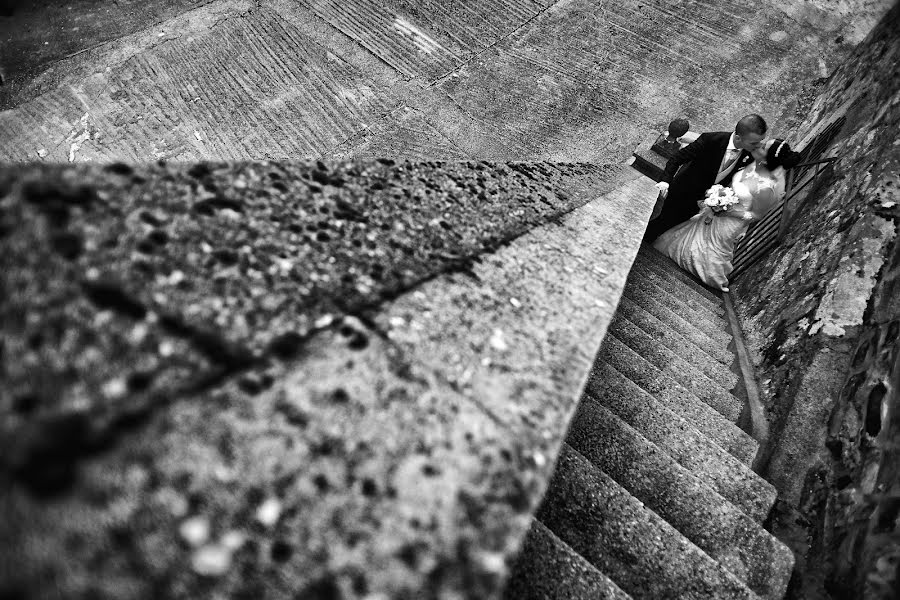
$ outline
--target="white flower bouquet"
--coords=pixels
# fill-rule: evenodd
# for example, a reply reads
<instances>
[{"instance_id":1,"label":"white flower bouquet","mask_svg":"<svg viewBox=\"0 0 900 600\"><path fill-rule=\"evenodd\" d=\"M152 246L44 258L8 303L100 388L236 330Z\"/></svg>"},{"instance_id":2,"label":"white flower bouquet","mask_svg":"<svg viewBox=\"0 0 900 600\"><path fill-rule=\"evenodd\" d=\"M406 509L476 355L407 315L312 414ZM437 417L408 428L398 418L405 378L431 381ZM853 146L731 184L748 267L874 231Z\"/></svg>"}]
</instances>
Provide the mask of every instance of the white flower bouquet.
<instances>
[{"instance_id":1,"label":"white flower bouquet","mask_svg":"<svg viewBox=\"0 0 900 600\"><path fill-rule=\"evenodd\" d=\"M716 184L707 190L705 195L704 204L715 212L727 210L732 206L740 202L733 189L719 184Z\"/></svg>"}]
</instances>

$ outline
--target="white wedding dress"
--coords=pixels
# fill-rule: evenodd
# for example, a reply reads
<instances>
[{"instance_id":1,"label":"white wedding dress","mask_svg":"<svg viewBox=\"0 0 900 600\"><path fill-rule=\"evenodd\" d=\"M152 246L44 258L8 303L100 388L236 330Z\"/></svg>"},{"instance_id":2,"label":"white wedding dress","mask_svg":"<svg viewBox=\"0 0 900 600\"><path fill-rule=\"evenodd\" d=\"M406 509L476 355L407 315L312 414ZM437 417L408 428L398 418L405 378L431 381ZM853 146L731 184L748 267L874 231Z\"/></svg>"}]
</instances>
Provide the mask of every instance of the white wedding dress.
<instances>
[{"instance_id":1,"label":"white wedding dress","mask_svg":"<svg viewBox=\"0 0 900 600\"><path fill-rule=\"evenodd\" d=\"M732 260L735 245L745 234L749 224L760 219L777 204L784 194L784 170L780 167L770 174L757 173L756 163L752 163L734 175L731 186L740 202L727 211L715 214L706 206L695 216L665 232L656 239L653 246L674 261L683 269L694 274L708 286L720 290L729 286L728 277L733 269ZM740 217L749 210L751 217L748 221Z\"/></svg>"}]
</instances>

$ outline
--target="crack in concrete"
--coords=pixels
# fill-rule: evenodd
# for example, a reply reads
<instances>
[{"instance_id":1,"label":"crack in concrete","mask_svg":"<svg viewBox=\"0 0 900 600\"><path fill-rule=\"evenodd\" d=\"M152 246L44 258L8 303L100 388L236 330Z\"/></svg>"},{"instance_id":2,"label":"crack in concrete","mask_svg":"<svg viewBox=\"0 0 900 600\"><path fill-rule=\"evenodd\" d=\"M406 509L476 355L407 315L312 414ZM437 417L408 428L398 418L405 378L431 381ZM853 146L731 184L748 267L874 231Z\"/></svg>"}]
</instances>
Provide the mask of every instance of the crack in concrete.
<instances>
[{"instance_id":1,"label":"crack in concrete","mask_svg":"<svg viewBox=\"0 0 900 600\"><path fill-rule=\"evenodd\" d=\"M83 54L100 53L109 49L113 49L124 40L134 38L139 41L142 36L147 36L151 31L164 25L180 19L189 19L192 14L197 13L218 2L218 0L201 0L202 4L164 20L158 20L144 27L94 45L54 60L6 83L21 85L19 92L26 92L27 98L14 98L12 92L7 96L0 98L0 110L10 110L47 92L54 85L42 85L37 79L43 77L54 77L54 73L63 68L63 63ZM163 39L156 39L134 52L129 53L124 59L104 64L102 69L96 70L87 69L86 78L104 73L107 69L121 66L137 54L155 49L168 42L182 38L184 34L179 32ZM235 15L229 14L215 20L209 28L212 29L222 22ZM34 84L36 89L29 95L26 86ZM249 9L242 14L249 14L253 9Z\"/></svg>"},{"instance_id":2,"label":"crack in concrete","mask_svg":"<svg viewBox=\"0 0 900 600\"><path fill-rule=\"evenodd\" d=\"M380 62L398 74L406 84L416 78L411 76L395 65L366 46L362 41L330 22L310 8L308 8L308 12L313 16L313 18L318 20L329 28L341 34L347 40L374 57Z\"/></svg>"},{"instance_id":3,"label":"crack in concrete","mask_svg":"<svg viewBox=\"0 0 900 600\"><path fill-rule=\"evenodd\" d=\"M40 486L39 480L32 481L32 476L40 472L45 462L52 461L55 469L69 472L72 477L82 461L115 447L130 433L148 423L154 417L182 402L190 400L205 392L234 382L254 368L280 358L277 351L270 348L257 356L245 348L236 347L223 353L217 350L211 354L207 346L221 342L217 336L196 329L174 315L163 315L161 320L167 332L186 341L197 351L211 360L213 366L210 370L196 374L174 389L154 392L146 401L120 411L108 422L92 423L78 434L69 437L62 454L56 451L55 440L47 439L31 448L25 448L23 454L10 466L15 477L27 485ZM313 328L298 337L294 345L294 355L302 354L304 347L320 333L345 325L348 317L357 319L369 333L377 336L389 352L393 350L396 354L390 361L416 366L424 376L406 372L402 378L415 383L419 383L432 390L450 390L471 403L489 419L501 426L507 426L500 417L478 398L463 391L457 381L452 380L425 363L415 360L413 355L391 339L388 333L369 317L367 312L390 301L386 300L373 307L346 311L333 317L328 323ZM44 427L53 428L54 422L43 423ZM402 292L404 293L420 286L422 282ZM62 414L59 419L69 419L70 415Z\"/></svg>"},{"instance_id":4,"label":"crack in concrete","mask_svg":"<svg viewBox=\"0 0 900 600\"><path fill-rule=\"evenodd\" d=\"M474 158L461 147L457 145L455 141L448 136L441 130L430 120L428 118L425 112L415 107L408 107L413 111L417 113L431 128L454 148L458 150L462 154L470 158Z\"/></svg>"},{"instance_id":5,"label":"crack in concrete","mask_svg":"<svg viewBox=\"0 0 900 600\"><path fill-rule=\"evenodd\" d=\"M320 158L326 155L340 152L342 148L346 147L351 153L351 157L355 140L362 140L366 138L368 133L371 132L374 125L388 123L390 119L402 110L408 110L416 112L424 122L437 134L451 146L461 154L469 159L473 158L471 154L467 152L429 120L424 111L401 102L399 105L381 115L374 118L372 125L365 124L350 134L343 140L320 153L318 157Z\"/></svg>"},{"instance_id":6,"label":"crack in concrete","mask_svg":"<svg viewBox=\"0 0 900 600\"><path fill-rule=\"evenodd\" d=\"M403 70L367 47L359 40L340 28L336 26L314 11L310 11L316 18L330 28L338 32L369 54L387 66L400 76L405 83L417 80L423 81L425 90L433 88L453 75L499 44L510 39L551 9L566 2L568 0L560 0L542 8L518 27L473 54L454 69L438 77L430 82L423 78L409 75ZM462 113L473 121L486 126L497 132L504 132L503 128L498 128L490 122L475 116L464 109L449 93L445 93L445 97ZM353 139L363 137L371 126L364 126L349 135L343 140L322 152L320 156L337 151L341 148L350 144ZM424 113L413 107L409 107L423 115L423 119L440 135L464 155L470 156L432 122L424 117ZM403 104L375 119L376 123L383 122L407 105Z\"/></svg>"},{"instance_id":7,"label":"crack in concrete","mask_svg":"<svg viewBox=\"0 0 900 600\"><path fill-rule=\"evenodd\" d=\"M525 21L519 26L505 35L500 37L492 43L474 53L465 61L455 69L447 73L428 83L427 87L433 87L442 82L468 65L481 56L501 43L508 40L530 25L534 21L542 16L547 12L559 5L567 2L570 0L558 0L558 1L541 9L531 17Z\"/></svg>"}]
</instances>

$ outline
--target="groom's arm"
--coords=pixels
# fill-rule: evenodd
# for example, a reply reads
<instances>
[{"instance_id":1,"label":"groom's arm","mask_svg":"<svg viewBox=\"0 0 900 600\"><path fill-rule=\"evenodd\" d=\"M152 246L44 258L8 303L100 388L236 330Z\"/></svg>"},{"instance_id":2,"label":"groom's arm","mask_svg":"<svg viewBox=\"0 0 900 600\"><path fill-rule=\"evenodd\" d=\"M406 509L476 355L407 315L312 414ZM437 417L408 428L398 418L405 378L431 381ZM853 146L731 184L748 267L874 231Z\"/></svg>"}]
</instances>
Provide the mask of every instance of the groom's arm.
<instances>
[{"instance_id":1,"label":"groom's arm","mask_svg":"<svg viewBox=\"0 0 900 600\"><path fill-rule=\"evenodd\" d=\"M704 132L694 141L674 154L667 162L660 182L670 183L681 165L692 161L707 149L708 143L708 137Z\"/></svg>"}]
</instances>

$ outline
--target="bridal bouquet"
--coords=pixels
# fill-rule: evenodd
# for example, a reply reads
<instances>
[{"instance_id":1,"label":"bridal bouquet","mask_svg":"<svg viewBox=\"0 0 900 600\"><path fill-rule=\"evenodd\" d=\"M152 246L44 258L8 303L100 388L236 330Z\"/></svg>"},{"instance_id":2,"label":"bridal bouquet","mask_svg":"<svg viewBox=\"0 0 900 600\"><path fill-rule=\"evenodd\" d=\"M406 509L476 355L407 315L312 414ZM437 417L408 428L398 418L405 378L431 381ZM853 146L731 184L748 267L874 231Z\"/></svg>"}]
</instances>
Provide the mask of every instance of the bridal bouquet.
<instances>
[{"instance_id":1,"label":"bridal bouquet","mask_svg":"<svg viewBox=\"0 0 900 600\"><path fill-rule=\"evenodd\" d=\"M707 190L705 195L704 204L718 213L717 209L722 210L726 210L739 202L738 198L731 187L726 187L719 184L716 184Z\"/></svg>"}]
</instances>

